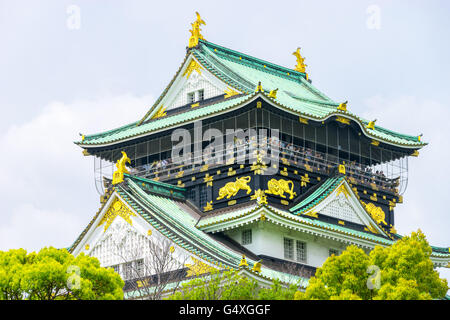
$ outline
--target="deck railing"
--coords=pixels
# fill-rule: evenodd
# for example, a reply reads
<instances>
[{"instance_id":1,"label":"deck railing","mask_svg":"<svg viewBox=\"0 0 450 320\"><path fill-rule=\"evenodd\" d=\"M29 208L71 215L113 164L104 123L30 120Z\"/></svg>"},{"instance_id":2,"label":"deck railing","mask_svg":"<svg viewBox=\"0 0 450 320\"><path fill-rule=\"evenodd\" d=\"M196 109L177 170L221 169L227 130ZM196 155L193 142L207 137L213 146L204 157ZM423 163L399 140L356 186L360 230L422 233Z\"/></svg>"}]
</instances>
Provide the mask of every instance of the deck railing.
<instances>
[{"instance_id":1,"label":"deck railing","mask_svg":"<svg viewBox=\"0 0 450 320\"><path fill-rule=\"evenodd\" d=\"M256 154L260 155L262 162L267 163L273 163L278 160L281 165L290 165L304 168L311 172L329 174L340 165L344 164L346 170L346 174L353 184L361 184L382 189L390 192L397 193L400 181L400 176L391 178L386 177L384 173L371 167L362 165L355 162L339 161L337 157L295 145L282 143L275 149L273 145L266 143L245 142L236 146L228 146L224 145L224 149L213 152L203 151L203 154L198 157L189 157L192 161L187 161L181 164L173 163L171 158L132 168L132 174L151 179L158 177L162 181L179 177L192 173L205 170L205 165L208 165L208 169L241 162L246 161L251 164L256 161ZM223 161L216 161L216 154L225 156L218 157ZM250 160L248 159L251 153Z\"/></svg>"}]
</instances>

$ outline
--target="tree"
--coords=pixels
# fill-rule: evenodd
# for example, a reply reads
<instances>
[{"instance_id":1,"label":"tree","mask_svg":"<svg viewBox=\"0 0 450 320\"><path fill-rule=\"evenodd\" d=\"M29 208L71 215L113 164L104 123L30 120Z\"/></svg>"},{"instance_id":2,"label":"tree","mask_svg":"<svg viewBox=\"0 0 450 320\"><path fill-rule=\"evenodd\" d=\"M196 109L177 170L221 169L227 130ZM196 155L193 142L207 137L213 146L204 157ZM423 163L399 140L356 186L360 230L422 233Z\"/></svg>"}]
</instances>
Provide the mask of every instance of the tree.
<instances>
[{"instance_id":1,"label":"tree","mask_svg":"<svg viewBox=\"0 0 450 320\"><path fill-rule=\"evenodd\" d=\"M147 238L140 235L133 238L126 239L126 238L112 240L112 255L116 257L121 263L123 267L123 274L126 281L125 292L132 292L132 299L160 300L167 291L174 293L178 288L181 281L186 275L186 269L185 264L188 256L181 254L176 254L173 242L162 236L153 235Z\"/></svg>"},{"instance_id":2,"label":"tree","mask_svg":"<svg viewBox=\"0 0 450 320\"><path fill-rule=\"evenodd\" d=\"M439 273L433 268L433 264L430 258L432 250L421 230L399 240L389 247L376 246L368 255L361 249L355 246L350 246L339 256L332 256L327 259L322 267L318 269L315 276L310 279L308 287L304 293L298 291L295 295L295 299L359 299L388 300L411 299L439 299L444 297L448 289L447 280L439 278Z\"/></svg>"},{"instance_id":3,"label":"tree","mask_svg":"<svg viewBox=\"0 0 450 320\"><path fill-rule=\"evenodd\" d=\"M111 268L102 268L98 260L82 253L75 257L65 249L57 249L50 247L41 249L38 253L33 252L28 254L24 249L13 249L6 252L0 250L0 300L66 300L87 299L91 300L98 299L123 299L123 293L122 288L124 283L118 274Z\"/></svg>"},{"instance_id":4,"label":"tree","mask_svg":"<svg viewBox=\"0 0 450 320\"><path fill-rule=\"evenodd\" d=\"M279 281L275 280L272 284L270 288L261 287L255 280L239 275L238 271L234 270L228 271L221 271L217 270L206 275L194 279L182 284L180 290L168 298L171 300L292 300L296 291L298 290L298 286L294 284L286 289Z\"/></svg>"}]
</instances>

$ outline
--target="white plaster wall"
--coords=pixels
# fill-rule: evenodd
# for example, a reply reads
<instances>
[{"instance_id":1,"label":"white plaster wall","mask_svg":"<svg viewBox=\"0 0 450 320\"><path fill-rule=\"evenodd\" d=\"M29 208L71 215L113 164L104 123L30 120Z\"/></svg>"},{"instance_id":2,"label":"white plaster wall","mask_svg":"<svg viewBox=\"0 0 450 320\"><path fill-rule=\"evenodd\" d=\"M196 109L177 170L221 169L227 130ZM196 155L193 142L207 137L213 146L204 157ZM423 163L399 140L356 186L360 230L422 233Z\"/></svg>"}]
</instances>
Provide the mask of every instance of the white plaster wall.
<instances>
[{"instance_id":1,"label":"white plaster wall","mask_svg":"<svg viewBox=\"0 0 450 320\"><path fill-rule=\"evenodd\" d=\"M188 93L195 92L199 90L204 90L204 99L208 99L219 95L224 94L223 88L219 88L211 83L209 78L203 74L199 74L195 71L193 71L189 78L182 87L171 102L169 102L167 110L173 109L187 104L188 102L187 97ZM196 100L198 99L196 95Z\"/></svg>"},{"instance_id":2,"label":"white plaster wall","mask_svg":"<svg viewBox=\"0 0 450 320\"><path fill-rule=\"evenodd\" d=\"M342 252L346 247L343 243L317 237L301 232L289 230L279 227L263 223L259 223L226 232L226 234L242 245L242 231L248 229L252 229L252 243L244 246L255 254L260 255L266 255L281 259L285 259L284 254L284 236L294 240L299 240L307 243L307 259L306 263L294 260L293 261L306 264L311 266L318 267L322 266L329 255L329 249L336 249ZM294 259L296 259L296 249L294 243Z\"/></svg>"}]
</instances>

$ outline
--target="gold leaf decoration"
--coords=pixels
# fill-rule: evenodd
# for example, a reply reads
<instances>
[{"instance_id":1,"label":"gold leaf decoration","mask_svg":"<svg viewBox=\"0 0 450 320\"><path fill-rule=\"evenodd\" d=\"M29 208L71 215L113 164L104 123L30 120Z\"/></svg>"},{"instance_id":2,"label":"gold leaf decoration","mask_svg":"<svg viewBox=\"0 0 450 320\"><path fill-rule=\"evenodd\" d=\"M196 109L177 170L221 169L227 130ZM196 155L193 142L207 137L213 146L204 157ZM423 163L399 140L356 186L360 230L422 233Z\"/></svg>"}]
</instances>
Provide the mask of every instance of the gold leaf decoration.
<instances>
[{"instance_id":1,"label":"gold leaf decoration","mask_svg":"<svg viewBox=\"0 0 450 320\"><path fill-rule=\"evenodd\" d=\"M104 233L107 230L117 216L118 216L122 217L125 221L131 225L132 225L131 215L132 216L136 216L136 214L129 209L119 198L116 198L102 218L99 223L97 227L101 226L101 225L105 224L104 229Z\"/></svg>"}]
</instances>

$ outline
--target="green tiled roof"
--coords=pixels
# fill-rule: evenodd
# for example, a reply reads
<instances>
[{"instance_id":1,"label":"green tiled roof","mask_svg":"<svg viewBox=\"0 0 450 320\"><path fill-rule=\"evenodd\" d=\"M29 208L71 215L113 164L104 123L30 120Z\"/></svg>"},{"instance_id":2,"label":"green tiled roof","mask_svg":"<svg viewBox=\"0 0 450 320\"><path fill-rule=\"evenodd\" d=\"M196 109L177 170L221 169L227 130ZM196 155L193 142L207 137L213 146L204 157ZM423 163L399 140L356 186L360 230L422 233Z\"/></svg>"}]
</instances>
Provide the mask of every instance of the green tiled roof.
<instances>
[{"instance_id":1,"label":"green tiled roof","mask_svg":"<svg viewBox=\"0 0 450 320\"><path fill-rule=\"evenodd\" d=\"M361 118L350 112L343 112L336 109L339 104L326 96L305 79L305 74L228 49L206 41L200 40L197 47L190 49L190 53L201 63L203 67L230 86L242 91L244 95L220 101L214 104L196 108L180 113L152 120L134 122L116 129L92 135L86 135L84 141L76 142L83 147L108 144L151 133L158 130L173 127L182 123L211 116L236 106L241 106L254 95L254 90L260 80L266 93L271 90L278 89L277 98L271 100L274 105L312 120L321 121L335 115L345 117L358 123L367 136L389 143L414 148L419 148L427 144L418 141L418 136L405 135L377 126L372 130L365 128L369 121ZM167 87L157 101L158 104L169 89ZM151 114L147 113L146 118Z\"/></svg>"},{"instance_id":2,"label":"green tiled roof","mask_svg":"<svg viewBox=\"0 0 450 320\"><path fill-rule=\"evenodd\" d=\"M259 208L258 207L258 205L254 204L251 204L253 205L241 207L234 210L231 210L225 213L211 214L208 215L201 218L197 225L198 229L203 227L211 224L215 224L224 220L225 219L236 219L242 216L245 216Z\"/></svg>"},{"instance_id":3,"label":"green tiled roof","mask_svg":"<svg viewBox=\"0 0 450 320\"><path fill-rule=\"evenodd\" d=\"M299 203L291 208L290 211L295 214L301 214L305 212L326 198L330 193L334 191L337 186L341 183L345 176L336 176L326 180L313 192Z\"/></svg>"},{"instance_id":4,"label":"green tiled roof","mask_svg":"<svg viewBox=\"0 0 450 320\"><path fill-rule=\"evenodd\" d=\"M124 176L128 178L132 178L135 182L140 184L140 188L146 191L152 192L161 195L176 198L183 200L185 199L185 195L186 189L178 186L173 185L168 183L156 181L151 179L147 179L142 177L133 176L125 173Z\"/></svg>"},{"instance_id":5,"label":"green tiled roof","mask_svg":"<svg viewBox=\"0 0 450 320\"><path fill-rule=\"evenodd\" d=\"M361 118L350 112L343 112L335 110L339 103L332 100L316 88L305 79L304 74L231 50L206 41L200 41L199 49L193 51L196 57L207 69L215 74L220 74L222 80L227 81L227 74L230 80L229 84L232 85L240 78L245 80L234 87L248 92L252 92L260 80L263 87L266 91L276 89L278 89L276 102L281 105L293 110L304 116L310 117L313 119L321 120L335 114L338 115L346 115L351 118L359 120L365 127L370 121ZM378 126L373 130L365 129L368 134L390 142L402 144L410 144L420 146L425 145L419 142L417 136L404 135Z\"/></svg>"},{"instance_id":6,"label":"green tiled roof","mask_svg":"<svg viewBox=\"0 0 450 320\"><path fill-rule=\"evenodd\" d=\"M127 179L128 190L120 186L118 187L118 191L129 204L151 224L161 232L171 239L179 238L179 246L186 247L190 245L199 256L222 263L231 267L236 268L241 260L241 255L230 250L206 234L195 227L197 220L192 217L186 210L182 208L178 202L166 197L146 193L131 178ZM249 264L255 263L249 260Z\"/></svg>"},{"instance_id":7,"label":"green tiled roof","mask_svg":"<svg viewBox=\"0 0 450 320\"><path fill-rule=\"evenodd\" d=\"M250 95L246 95L228 99L208 106L195 108L183 113L179 113L171 116L155 119L138 126L134 123L115 130L93 135L87 135L81 144L86 146L93 145L107 144L113 142L127 139L144 134L158 130L170 127L175 125L205 117L220 111L222 111L241 103L246 100L249 99Z\"/></svg>"},{"instance_id":8,"label":"green tiled roof","mask_svg":"<svg viewBox=\"0 0 450 320\"><path fill-rule=\"evenodd\" d=\"M343 226L318 220L307 217L293 214L291 212L268 205L263 206L270 212L274 213L276 215L289 220L289 225L296 223L317 227L321 229L333 231L343 234L353 236L362 239L376 242L385 245L391 245L394 241L387 239L387 238L370 233L356 230ZM236 214L232 211L219 215L217 217L209 218L207 217L199 221L198 227L203 230L214 224L218 224L245 217L250 215L256 210L251 207L247 207L242 209ZM259 215L255 219L259 220Z\"/></svg>"},{"instance_id":9,"label":"green tiled roof","mask_svg":"<svg viewBox=\"0 0 450 320\"><path fill-rule=\"evenodd\" d=\"M333 231L360 239L372 241L378 244L385 245L392 245L395 241L372 233L355 230L347 227L307 217L303 215L296 215L291 212L268 205L263 206L269 211L277 215L288 219L294 222L311 226L317 227L321 229ZM242 218L251 214L256 210L252 205L238 210L228 212L218 215L201 219L197 226L201 229L204 229L213 224L218 224L232 220ZM449 248L440 248L432 246L432 257L449 257L450 255ZM335 179L334 181L341 181L343 180ZM329 186L328 190L332 188ZM397 236L401 238L398 234Z\"/></svg>"}]
</instances>

